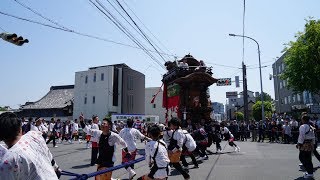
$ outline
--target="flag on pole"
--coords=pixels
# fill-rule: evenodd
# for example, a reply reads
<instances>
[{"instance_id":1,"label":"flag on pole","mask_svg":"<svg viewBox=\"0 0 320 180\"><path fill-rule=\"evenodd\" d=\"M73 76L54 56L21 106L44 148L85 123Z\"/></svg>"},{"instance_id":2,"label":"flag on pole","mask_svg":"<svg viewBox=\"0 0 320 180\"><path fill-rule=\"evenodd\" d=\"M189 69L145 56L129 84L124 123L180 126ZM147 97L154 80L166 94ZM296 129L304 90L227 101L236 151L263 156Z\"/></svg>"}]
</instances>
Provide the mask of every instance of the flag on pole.
<instances>
[{"instance_id":1,"label":"flag on pole","mask_svg":"<svg viewBox=\"0 0 320 180\"><path fill-rule=\"evenodd\" d=\"M151 104L153 104L155 100L155 99L161 90L163 85L164 85L163 82L162 84L158 91L153 97L151 101Z\"/></svg>"}]
</instances>

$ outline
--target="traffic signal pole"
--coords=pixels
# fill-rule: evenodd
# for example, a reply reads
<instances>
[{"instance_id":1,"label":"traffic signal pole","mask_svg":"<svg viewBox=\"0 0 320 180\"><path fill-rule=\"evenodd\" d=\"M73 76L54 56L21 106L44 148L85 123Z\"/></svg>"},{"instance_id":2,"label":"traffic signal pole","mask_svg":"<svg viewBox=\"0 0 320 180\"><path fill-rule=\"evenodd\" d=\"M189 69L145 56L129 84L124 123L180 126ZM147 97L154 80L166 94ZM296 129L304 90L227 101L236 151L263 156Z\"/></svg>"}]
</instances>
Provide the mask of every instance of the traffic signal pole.
<instances>
[{"instance_id":1,"label":"traffic signal pole","mask_svg":"<svg viewBox=\"0 0 320 180\"><path fill-rule=\"evenodd\" d=\"M248 111L248 99L247 84L246 66L244 63L245 62L242 62L243 78L243 93L244 109L244 120L247 121L249 120Z\"/></svg>"}]
</instances>

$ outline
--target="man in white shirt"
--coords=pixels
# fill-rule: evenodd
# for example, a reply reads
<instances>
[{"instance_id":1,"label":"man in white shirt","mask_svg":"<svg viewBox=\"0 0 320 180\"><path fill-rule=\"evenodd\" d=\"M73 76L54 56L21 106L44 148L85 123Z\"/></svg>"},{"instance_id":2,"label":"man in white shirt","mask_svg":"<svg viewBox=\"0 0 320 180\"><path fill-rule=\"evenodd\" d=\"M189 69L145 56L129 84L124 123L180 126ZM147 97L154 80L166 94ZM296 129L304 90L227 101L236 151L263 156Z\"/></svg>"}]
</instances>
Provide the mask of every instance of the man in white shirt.
<instances>
[{"instance_id":1,"label":"man in white shirt","mask_svg":"<svg viewBox=\"0 0 320 180\"><path fill-rule=\"evenodd\" d=\"M161 131L161 130L158 126L154 125L154 126L149 127L148 132L149 136L153 139L147 143L145 149L145 160L151 169L147 176L151 179L164 180L167 178L169 173L170 169L169 165L170 161L168 156L167 147L163 140L160 140L159 138ZM142 179L141 177L137 180Z\"/></svg>"},{"instance_id":2,"label":"man in white shirt","mask_svg":"<svg viewBox=\"0 0 320 180\"><path fill-rule=\"evenodd\" d=\"M48 144L51 142L52 139L53 143L53 147L59 147L57 146L56 145L56 140L55 142L56 136L56 132L54 126L55 126L55 122L54 118L52 118L50 123L49 126L49 132L48 130L49 140L45 143Z\"/></svg>"},{"instance_id":3,"label":"man in white shirt","mask_svg":"<svg viewBox=\"0 0 320 180\"><path fill-rule=\"evenodd\" d=\"M91 160L91 164L89 165L93 166L97 163L96 162L99 150L98 141L99 143L99 138L92 136L92 135L91 131L89 131L91 135L91 138L90 139L92 143ZM92 121L93 122L91 126L91 129L89 130L99 130L98 121L99 123L99 117L97 116L93 116Z\"/></svg>"},{"instance_id":4,"label":"man in white shirt","mask_svg":"<svg viewBox=\"0 0 320 180\"><path fill-rule=\"evenodd\" d=\"M57 180L59 175L61 175L61 171L58 166L55 162L51 153L43 139L41 132L34 131L30 131L24 135L22 135L21 121L19 119L15 114L7 112L0 115L0 141L4 141L7 146L7 148L0 145L0 179L9 180L26 180L24 179L40 180L44 179L49 180Z\"/></svg>"},{"instance_id":5,"label":"man in white shirt","mask_svg":"<svg viewBox=\"0 0 320 180\"><path fill-rule=\"evenodd\" d=\"M34 125L31 125L31 131L37 131L41 132L44 139L45 141L46 139L48 130L42 123L42 122L41 118L37 118L39 119L36 119L36 121Z\"/></svg>"},{"instance_id":6,"label":"man in white shirt","mask_svg":"<svg viewBox=\"0 0 320 180\"><path fill-rule=\"evenodd\" d=\"M185 136L181 128L180 127L181 123L180 119L176 118L172 118L169 123L170 125L170 129L173 130L172 134L168 148L168 153L170 161L174 168L180 172L183 175L184 179L190 179L190 175L184 170L183 169L180 163L180 158L184 141L185 137Z\"/></svg>"},{"instance_id":7,"label":"man in white shirt","mask_svg":"<svg viewBox=\"0 0 320 180\"><path fill-rule=\"evenodd\" d=\"M112 125L112 121L109 119L104 118L102 123L101 126L101 130L93 129L89 129L90 133L93 138L97 138L99 142L99 156L96 162L97 164L97 171L103 170L114 166L114 162L116 161L115 154L116 144L118 144L124 147L124 149L123 149L127 154L127 156L130 156L126 143L119 135L111 131ZM96 179L103 179L108 180L112 179L112 171L98 176L96 176Z\"/></svg>"},{"instance_id":8,"label":"man in white shirt","mask_svg":"<svg viewBox=\"0 0 320 180\"><path fill-rule=\"evenodd\" d=\"M122 162L123 164L133 160L135 160L136 154L137 153L136 140L139 139L143 140L147 138L138 130L134 128L132 128L134 123L133 119L128 119L127 122L127 127L122 129L119 134L119 135L126 143L128 148L128 152L131 154L130 158L128 158L126 157L126 153L123 152L122 155ZM125 167L126 169L129 173L129 180L131 180L136 174L133 169L134 169L134 165L132 164L130 167L128 166Z\"/></svg>"},{"instance_id":9,"label":"man in white shirt","mask_svg":"<svg viewBox=\"0 0 320 180\"><path fill-rule=\"evenodd\" d=\"M299 153L299 159L305 168L307 172L307 173L304 174L304 178L313 178L313 169L312 156L312 152L314 148L315 140L314 128L309 125L309 116L305 115L303 115L301 119L302 123L302 124L299 129L298 145L297 143L296 147L300 150Z\"/></svg>"},{"instance_id":10,"label":"man in white shirt","mask_svg":"<svg viewBox=\"0 0 320 180\"><path fill-rule=\"evenodd\" d=\"M81 141L79 137L79 126L78 121L76 118L72 126L72 135L71 142L72 142L74 138L75 141L79 140L78 141L80 145Z\"/></svg>"},{"instance_id":11,"label":"man in white shirt","mask_svg":"<svg viewBox=\"0 0 320 180\"><path fill-rule=\"evenodd\" d=\"M286 144L289 144L291 137L291 128L287 120L285 123L285 125L283 125L284 140L285 145Z\"/></svg>"},{"instance_id":12,"label":"man in white shirt","mask_svg":"<svg viewBox=\"0 0 320 180\"><path fill-rule=\"evenodd\" d=\"M183 61L179 63L179 67L185 70L189 70L189 66L186 59L183 60Z\"/></svg>"}]
</instances>

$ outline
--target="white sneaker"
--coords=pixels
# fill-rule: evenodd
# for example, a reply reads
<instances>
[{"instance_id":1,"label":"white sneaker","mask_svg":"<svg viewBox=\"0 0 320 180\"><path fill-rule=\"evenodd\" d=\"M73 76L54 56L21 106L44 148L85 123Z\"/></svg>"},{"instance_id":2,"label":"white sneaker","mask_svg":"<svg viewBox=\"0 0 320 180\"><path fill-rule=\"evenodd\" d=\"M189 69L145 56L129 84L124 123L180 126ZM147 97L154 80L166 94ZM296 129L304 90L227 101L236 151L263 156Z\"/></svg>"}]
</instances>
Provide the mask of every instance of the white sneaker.
<instances>
[{"instance_id":1,"label":"white sneaker","mask_svg":"<svg viewBox=\"0 0 320 180\"><path fill-rule=\"evenodd\" d=\"M237 151L240 152L240 148L241 147L237 146Z\"/></svg>"},{"instance_id":2,"label":"white sneaker","mask_svg":"<svg viewBox=\"0 0 320 180\"><path fill-rule=\"evenodd\" d=\"M234 147L234 152L237 152L238 150L238 148L236 147Z\"/></svg>"},{"instance_id":3,"label":"white sneaker","mask_svg":"<svg viewBox=\"0 0 320 180\"><path fill-rule=\"evenodd\" d=\"M132 180L136 175L136 174L131 168L129 171L129 180Z\"/></svg>"},{"instance_id":4,"label":"white sneaker","mask_svg":"<svg viewBox=\"0 0 320 180\"><path fill-rule=\"evenodd\" d=\"M59 147L57 146L57 145L53 147L55 148Z\"/></svg>"},{"instance_id":5,"label":"white sneaker","mask_svg":"<svg viewBox=\"0 0 320 180\"><path fill-rule=\"evenodd\" d=\"M305 178L303 179L310 179L314 177L313 174L311 174L305 173L303 177Z\"/></svg>"},{"instance_id":6,"label":"white sneaker","mask_svg":"<svg viewBox=\"0 0 320 180\"><path fill-rule=\"evenodd\" d=\"M198 160L200 161L204 161L205 159L205 155L204 157L200 157Z\"/></svg>"}]
</instances>

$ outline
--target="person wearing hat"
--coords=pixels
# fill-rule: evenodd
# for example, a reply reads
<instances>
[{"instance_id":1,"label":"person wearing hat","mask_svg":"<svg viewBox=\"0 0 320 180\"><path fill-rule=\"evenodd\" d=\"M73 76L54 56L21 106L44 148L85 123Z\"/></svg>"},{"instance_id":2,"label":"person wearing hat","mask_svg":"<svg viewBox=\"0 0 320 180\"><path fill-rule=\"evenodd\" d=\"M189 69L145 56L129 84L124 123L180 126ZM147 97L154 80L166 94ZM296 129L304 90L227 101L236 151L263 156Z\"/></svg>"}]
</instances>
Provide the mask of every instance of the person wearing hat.
<instances>
[{"instance_id":1,"label":"person wearing hat","mask_svg":"<svg viewBox=\"0 0 320 180\"><path fill-rule=\"evenodd\" d=\"M38 131L42 133L42 137L43 137L45 141L47 137L47 135L48 129L42 124L42 120L41 118L37 118L35 121L35 124L31 126L31 130L34 131Z\"/></svg>"}]
</instances>

